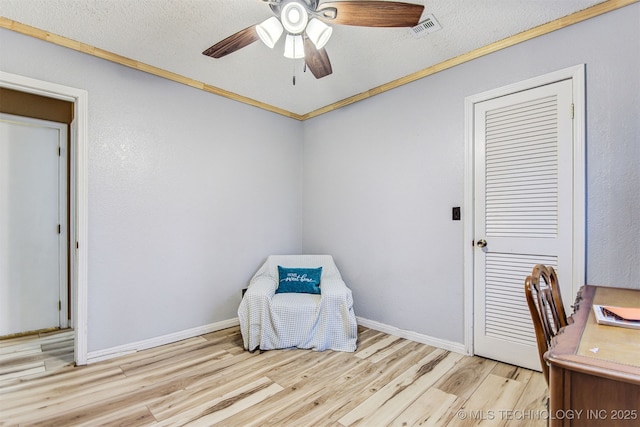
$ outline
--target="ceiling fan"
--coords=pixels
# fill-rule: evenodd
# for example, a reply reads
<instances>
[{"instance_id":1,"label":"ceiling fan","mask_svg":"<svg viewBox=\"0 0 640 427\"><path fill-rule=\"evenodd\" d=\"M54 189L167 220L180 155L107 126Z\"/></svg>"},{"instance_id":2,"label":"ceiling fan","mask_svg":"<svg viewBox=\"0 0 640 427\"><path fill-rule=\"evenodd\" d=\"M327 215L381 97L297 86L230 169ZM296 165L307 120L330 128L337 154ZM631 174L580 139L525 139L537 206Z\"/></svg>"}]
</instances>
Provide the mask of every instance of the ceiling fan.
<instances>
[{"instance_id":1,"label":"ceiling fan","mask_svg":"<svg viewBox=\"0 0 640 427\"><path fill-rule=\"evenodd\" d=\"M424 5L386 1L330 1L319 4L321 0L261 0L269 5L275 15L261 23L244 29L213 45L202 53L213 58L221 58L251 44L259 39L272 49L284 31L286 32L284 56L288 58L304 58L306 65L318 80L332 73L331 63L324 47L328 41L333 30L328 24L335 24L370 27L412 27L417 25L424 9Z\"/></svg>"}]
</instances>

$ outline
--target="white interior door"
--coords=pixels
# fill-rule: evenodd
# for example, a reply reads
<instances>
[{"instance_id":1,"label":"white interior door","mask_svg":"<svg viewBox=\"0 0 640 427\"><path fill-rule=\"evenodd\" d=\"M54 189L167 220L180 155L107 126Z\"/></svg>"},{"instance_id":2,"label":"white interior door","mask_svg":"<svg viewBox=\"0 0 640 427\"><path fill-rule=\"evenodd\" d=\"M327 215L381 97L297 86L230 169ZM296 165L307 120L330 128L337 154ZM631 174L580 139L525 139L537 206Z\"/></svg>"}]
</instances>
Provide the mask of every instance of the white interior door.
<instances>
[{"instance_id":1,"label":"white interior door","mask_svg":"<svg viewBox=\"0 0 640 427\"><path fill-rule=\"evenodd\" d=\"M66 125L2 114L0 118L0 336L55 327L67 327L67 285L66 152L67 139Z\"/></svg>"},{"instance_id":2,"label":"white interior door","mask_svg":"<svg viewBox=\"0 0 640 427\"><path fill-rule=\"evenodd\" d=\"M474 107L475 212L474 287L474 354L529 368L540 370L535 337L530 315L524 296L524 280L535 264L540 263L553 266L557 269L565 306L569 308L575 295L572 258L573 240L573 117L572 82L570 79L477 103Z\"/></svg>"}]
</instances>

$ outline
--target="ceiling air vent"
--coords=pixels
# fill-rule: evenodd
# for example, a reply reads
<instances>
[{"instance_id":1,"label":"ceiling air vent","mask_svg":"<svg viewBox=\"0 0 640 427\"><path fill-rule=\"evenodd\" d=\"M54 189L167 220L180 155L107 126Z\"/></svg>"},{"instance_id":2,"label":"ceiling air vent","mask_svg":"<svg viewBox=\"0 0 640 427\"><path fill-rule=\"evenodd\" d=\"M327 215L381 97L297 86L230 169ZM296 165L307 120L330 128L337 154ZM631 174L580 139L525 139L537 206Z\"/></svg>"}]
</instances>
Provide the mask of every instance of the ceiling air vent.
<instances>
[{"instance_id":1,"label":"ceiling air vent","mask_svg":"<svg viewBox=\"0 0 640 427\"><path fill-rule=\"evenodd\" d=\"M441 30L442 26L438 22L433 14L428 14L426 18L417 25L409 29L415 38L420 38L425 36L428 34Z\"/></svg>"}]
</instances>

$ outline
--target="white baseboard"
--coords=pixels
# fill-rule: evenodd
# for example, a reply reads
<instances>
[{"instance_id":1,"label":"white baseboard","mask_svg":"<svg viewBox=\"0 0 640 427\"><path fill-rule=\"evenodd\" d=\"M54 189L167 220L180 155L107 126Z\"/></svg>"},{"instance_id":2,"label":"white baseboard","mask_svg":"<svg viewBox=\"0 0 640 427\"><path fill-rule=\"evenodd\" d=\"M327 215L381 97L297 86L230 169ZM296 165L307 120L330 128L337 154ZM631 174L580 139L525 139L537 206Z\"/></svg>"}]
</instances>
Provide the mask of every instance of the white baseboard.
<instances>
[{"instance_id":1,"label":"white baseboard","mask_svg":"<svg viewBox=\"0 0 640 427\"><path fill-rule=\"evenodd\" d=\"M441 339L410 331L403 330L398 328L375 321L357 317L358 324L365 327L413 341L462 354L465 355L469 355L465 348L464 344Z\"/></svg>"},{"instance_id":2,"label":"white baseboard","mask_svg":"<svg viewBox=\"0 0 640 427\"><path fill-rule=\"evenodd\" d=\"M89 352L87 355L87 363L89 364L137 352L143 350L175 342L239 325L239 318L231 319L181 331L162 336L136 342L101 350Z\"/></svg>"},{"instance_id":3,"label":"white baseboard","mask_svg":"<svg viewBox=\"0 0 640 427\"><path fill-rule=\"evenodd\" d=\"M143 350L175 342L239 325L239 318L231 319L185 330L149 339L110 348L87 353L87 363L90 364L137 352ZM357 317L358 324L365 327L413 341L462 354L467 355L464 344L432 337L415 332L403 330L398 328L375 321Z\"/></svg>"}]
</instances>

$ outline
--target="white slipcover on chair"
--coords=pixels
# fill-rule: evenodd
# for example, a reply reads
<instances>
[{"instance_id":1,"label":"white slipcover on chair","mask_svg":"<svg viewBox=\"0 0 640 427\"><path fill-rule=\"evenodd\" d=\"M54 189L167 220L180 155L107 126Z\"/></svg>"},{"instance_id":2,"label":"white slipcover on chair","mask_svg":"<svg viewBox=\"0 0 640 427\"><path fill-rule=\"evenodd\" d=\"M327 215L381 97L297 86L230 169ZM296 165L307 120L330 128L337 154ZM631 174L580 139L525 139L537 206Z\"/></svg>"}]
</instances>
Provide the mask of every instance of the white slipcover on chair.
<instances>
[{"instance_id":1,"label":"white slipcover on chair","mask_svg":"<svg viewBox=\"0 0 640 427\"><path fill-rule=\"evenodd\" d=\"M252 351L256 349L267 350L297 347L302 349L346 351L351 352L356 351L357 331L357 324L353 308L352 291L347 287L330 255L271 255L254 275L238 309L239 321L245 349ZM322 267L322 272L320 286L321 294L297 293L275 293L278 286L278 266L293 268L313 268Z\"/></svg>"}]
</instances>

